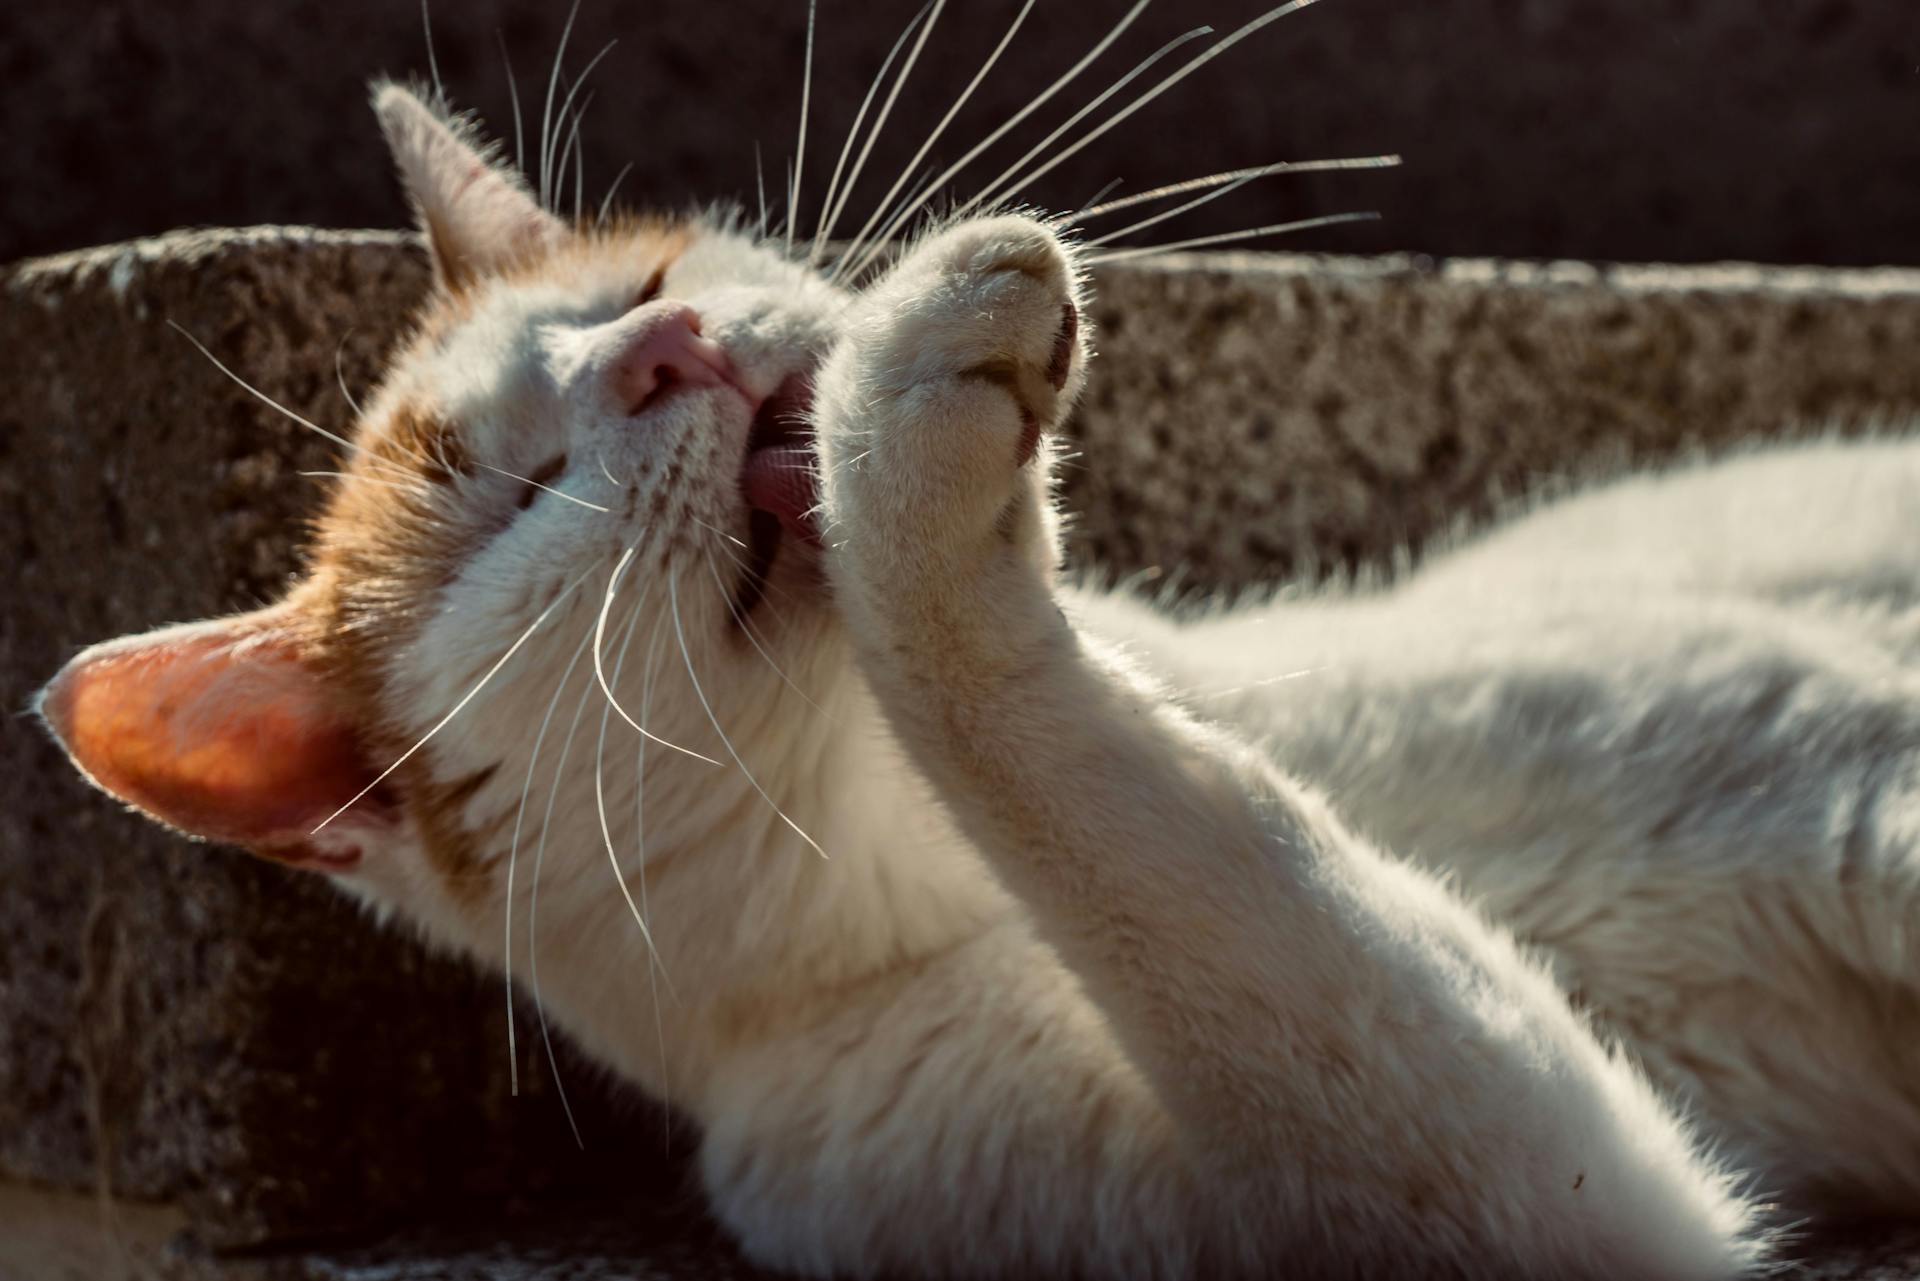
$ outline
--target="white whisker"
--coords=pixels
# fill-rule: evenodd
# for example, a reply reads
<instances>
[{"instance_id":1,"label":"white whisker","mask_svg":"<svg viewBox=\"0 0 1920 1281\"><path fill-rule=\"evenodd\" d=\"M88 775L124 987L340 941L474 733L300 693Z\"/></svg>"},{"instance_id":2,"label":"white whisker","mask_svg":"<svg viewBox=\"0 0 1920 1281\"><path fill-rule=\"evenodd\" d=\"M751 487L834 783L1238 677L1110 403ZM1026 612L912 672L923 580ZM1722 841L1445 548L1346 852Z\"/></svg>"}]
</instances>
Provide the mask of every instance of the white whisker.
<instances>
[{"instance_id":1,"label":"white whisker","mask_svg":"<svg viewBox=\"0 0 1920 1281\"><path fill-rule=\"evenodd\" d=\"M564 123L567 119L575 97L585 85L587 80L598 65L617 44L617 38L608 41L589 61L569 88L560 108L560 119ZM573 114L572 137L577 140L580 121L592 97L590 93L578 111ZM556 167L560 172L559 183L555 183L554 194L556 203L561 193L559 188L564 182L564 150Z\"/></svg>"},{"instance_id":2,"label":"white whisker","mask_svg":"<svg viewBox=\"0 0 1920 1281\"><path fill-rule=\"evenodd\" d=\"M1096 203L1123 183L1123 179L1116 177L1105 184L1091 197L1075 208L1071 213L1058 216L1050 221L1058 225L1071 225L1086 217L1089 209L1097 207Z\"/></svg>"},{"instance_id":3,"label":"white whisker","mask_svg":"<svg viewBox=\"0 0 1920 1281\"><path fill-rule=\"evenodd\" d=\"M537 910L547 842L567 760L593 688L589 682L583 689L556 764L536 850L530 897L528 942L529 980L546 1057L570 1128L577 1145L584 1150L584 1143L568 1099L553 1047L538 971Z\"/></svg>"},{"instance_id":4,"label":"white whisker","mask_svg":"<svg viewBox=\"0 0 1920 1281\"><path fill-rule=\"evenodd\" d=\"M1053 161L1034 173L1022 175L1023 166L1054 145L1056 141L1121 90L1175 50L1192 41L1213 33L1211 27L1202 25L1166 43L1115 81L1105 90L1079 109L982 188L976 195L959 207L952 216L958 218L980 206L996 203L1008 192L1031 183L1052 166ZM1089 139L1083 139L1074 149L1085 144Z\"/></svg>"},{"instance_id":5,"label":"white whisker","mask_svg":"<svg viewBox=\"0 0 1920 1281\"><path fill-rule=\"evenodd\" d=\"M732 548L722 545L718 545L721 552L743 576L751 575L752 570ZM792 602L793 598L786 590L769 581L763 580L762 585L764 591L785 601ZM763 603L765 607L773 611L778 618L778 611L773 609L770 599L764 599Z\"/></svg>"},{"instance_id":6,"label":"white whisker","mask_svg":"<svg viewBox=\"0 0 1920 1281\"><path fill-rule=\"evenodd\" d=\"M875 224L888 210L890 204L953 119L1002 55L1026 19L1037 0L1025 0L1010 26L984 63L901 172L899 176L876 205L873 213L852 239L846 256L853 259Z\"/></svg>"},{"instance_id":7,"label":"white whisker","mask_svg":"<svg viewBox=\"0 0 1920 1281\"><path fill-rule=\"evenodd\" d=\"M1123 34L1153 0L1136 0L1135 4L1096 45L1044 91L990 133L931 182L922 187L902 212L885 225L866 254L853 268L855 275L864 268L880 248L889 242L912 213L922 207L933 194L997 141L1074 80Z\"/></svg>"},{"instance_id":8,"label":"white whisker","mask_svg":"<svg viewBox=\"0 0 1920 1281\"><path fill-rule=\"evenodd\" d=\"M602 690L611 707L631 726L643 736L667 748L715 766L720 766L723 762L655 736L621 706L606 678L603 663L603 640L606 623L616 594L619 582L637 549L637 543L624 551L610 578L595 630L594 651L594 666Z\"/></svg>"},{"instance_id":9,"label":"white whisker","mask_svg":"<svg viewBox=\"0 0 1920 1281\"><path fill-rule=\"evenodd\" d=\"M474 686L456 703L454 707L419 740L350 799L312 829L310 835L318 833L372 791L454 719L480 692L598 565L575 577L540 614Z\"/></svg>"},{"instance_id":10,"label":"white whisker","mask_svg":"<svg viewBox=\"0 0 1920 1281\"><path fill-rule=\"evenodd\" d=\"M1193 698L1202 699L1219 698L1241 693L1249 690L1292 681L1329 670L1327 666L1297 670L1226 689L1207 691L1194 694Z\"/></svg>"},{"instance_id":11,"label":"white whisker","mask_svg":"<svg viewBox=\"0 0 1920 1281\"><path fill-rule=\"evenodd\" d=\"M752 630L747 619L736 609L708 549L706 556L710 571L722 600L742 632L767 664L783 682L809 705L832 721L836 719L787 676L766 651Z\"/></svg>"},{"instance_id":12,"label":"white whisker","mask_svg":"<svg viewBox=\"0 0 1920 1281\"><path fill-rule=\"evenodd\" d=\"M935 0L929 0L896 39L871 84L848 132L831 178L822 207L820 219L808 257L809 265L817 262L830 234L835 217L835 198L838 193L843 169L874 96L896 57L914 31L927 16Z\"/></svg>"},{"instance_id":13,"label":"white whisker","mask_svg":"<svg viewBox=\"0 0 1920 1281\"><path fill-rule=\"evenodd\" d=\"M405 483L368 476L355 477L346 472L335 470L302 470L295 473L303 477L316 478L325 477L347 480L351 479L359 482L380 485L417 498L426 499L429 492L423 482Z\"/></svg>"},{"instance_id":14,"label":"white whisker","mask_svg":"<svg viewBox=\"0 0 1920 1281\"><path fill-rule=\"evenodd\" d=\"M722 728L699 682L692 663L677 602L677 570L669 578L671 611L676 635L685 666L697 697L710 722L735 763L749 783L779 818L811 848L824 859L827 853L774 802L743 761Z\"/></svg>"},{"instance_id":15,"label":"white whisker","mask_svg":"<svg viewBox=\"0 0 1920 1281\"><path fill-rule=\"evenodd\" d=\"M1201 189L1274 174L1385 168L1396 167L1403 162L1401 156L1389 154L1377 156L1277 163L1222 172L1171 184L1102 204L1091 205L1060 221L1082 221L1158 199Z\"/></svg>"},{"instance_id":16,"label":"white whisker","mask_svg":"<svg viewBox=\"0 0 1920 1281\"><path fill-rule=\"evenodd\" d=\"M603 514L609 513L609 508L578 497L505 469L474 459L474 464L484 469L515 480L575 504Z\"/></svg>"},{"instance_id":17,"label":"white whisker","mask_svg":"<svg viewBox=\"0 0 1920 1281\"><path fill-rule=\"evenodd\" d=\"M580 0L573 0L562 33L551 70L543 114L540 143L539 202L543 208L551 208L550 198L552 119L554 101L565 53L578 12Z\"/></svg>"},{"instance_id":18,"label":"white whisker","mask_svg":"<svg viewBox=\"0 0 1920 1281\"><path fill-rule=\"evenodd\" d=\"M640 911L644 920L650 921L647 900L644 815L645 748L647 740L643 737L637 741L635 812L636 850L636 876L640 891ZM656 951L650 949L648 976L661 1061L661 1090L664 1122L670 1147L671 1106L667 1093L670 1077L668 1057L655 970L666 973ZM650 707L658 645L664 618L657 618L650 637L642 674L641 719L647 718Z\"/></svg>"},{"instance_id":19,"label":"white whisker","mask_svg":"<svg viewBox=\"0 0 1920 1281\"><path fill-rule=\"evenodd\" d=\"M1253 176L1247 176L1205 192L1174 207L1098 237L1086 240L1081 249L1089 249L1118 240L1169 220L1211 201L1233 193L1253 180Z\"/></svg>"},{"instance_id":20,"label":"white whisker","mask_svg":"<svg viewBox=\"0 0 1920 1281\"><path fill-rule=\"evenodd\" d=\"M763 239L767 234L769 212L765 186L764 171L760 143L756 140L754 145L756 180L759 212L758 233Z\"/></svg>"},{"instance_id":21,"label":"white whisker","mask_svg":"<svg viewBox=\"0 0 1920 1281\"><path fill-rule=\"evenodd\" d=\"M444 108L449 101L439 70L433 40L429 8L429 0L422 0L421 7L424 41L429 62L431 80L437 104Z\"/></svg>"},{"instance_id":22,"label":"white whisker","mask_svg":"<svg viewBox=\"0 0 1920 1281\"><path fill-rule=\"evenodd\" d=\"M566 131L564 139L554 160L554 167L558 175L554 188L552 213L559 214L559 204L563 197L569 163L573 163L575 178L575 223L579 221L583 172L583 160L579 150L581 125L585 114L595 95L592 91L582 100L577 110L570 110L574 95L585 84L585 72L571 87L561 110L562 124ZM611 48L613 42L609 42L586 68L588 73Z\"/></svg>"},{"instance_id":23,"label":"white whisker","mask_svg":"<svg viewBox=\"0 0 1920 1281\"><path fill-rule=\"evenodd\" d=\"M791 208L791 199L794 186L795 171L793 162L790 157L785 163L787 187L789 195L789 208ZM792 233L790 217L783 219L777 230L784 230L789 237Z\"/></svg>"},{"instance_id":24,"label":"white whisker","mask_svg":"<svg viewBox=\"0 0 1920 1281\"><path fill-rule=\"evenodd\" d=\"M344 375L343 359L345 346L354 331L349 329L336 346L335 362L336 378L339 389L356 419L362 417L362 411L357 401L348 388Z\"/></svg>"},{"instance_id":25,"label":"white whisker","mask_svg":"<svg viewBox=\"0 0 1920 1281\"><path fill-rule=\"evenodd\" d=\"M629 162L620 169L611 183L601 201L596 218L596 225L605 227L614 196L621 184L633 168L633 162Z\"/></svg>"},{"instance_id":26,"label":"white whisker","mask_svg":"<svg viewBox=\"0 0 1920 1281\"><path fill-rule=\"evenodd\" d=\"M913 194L902 197L888 213L887 223L891 224L895 216L910 215L909 205L916 199ZM919 178L924 181L933 171L933 166L929 165L920 172ZM884 246L872 241L869 246L884 251ZM842 264L851 257L851 247L848 252L842 255ZM863 251L861 259L865 260L866 256Z\"/></svg>"},{"instance_id":27,"label":"white whisker","mask_svg":"<svg viewBox=\"0 0 1920 1281\"><path fill-rule=\"evenodd\" d=\"M1053 156L1037 169L1024 174L1008 186L1010 190L1028 186L1117 126L1204 65L1271 23L1318 2L1318 0L1291 0L1248 22L1195 56L1152 88L1070 146ZM1001 199L1001 193L995 193L993 199Z\"/></svg>"},{"instance_id":28,"label":"white whisker","mask_svg":"<svg viewBox=\"0 0 1920 1281\"><path fill-rule=\"evenodd\" d=\"M409 483L416 479L406 471L350 440L324 428L297 414L249 383L221 361L195 337L177 323L169 319L166 323L182 335L217 369L248 393L294 422L338 444L347 450L365 455L374 465L396 473Z\"/></svg>"},{"instance_id":29,"label":"white whisker","mask_svg":"<svg viewBox=\"0 0 1920 1281\"><path fill-rule=\"evenodd\" d=\"M605 851L617 885L648 950L650 975L657 960L657 950L647 922L628 887L615 850L606 809L604 785L604 763L606 736L611 717L612 705L611 701L603 709L596 748L594 771L594 789L597 813ZM645 600L644 595L630 612L614 667L613 683L617 685Z\"/></svg>"},{"instance_id":30,"label":"white whisker","mask_svg":"<svg viewBox=\"0 0 1920 1281\"><path fill-rule=\"evenodd\" d=\"M1125 249L1092 256L1083 260L1090 266L1148 255L1169 253L1187 249L1354 222L1375 221L1381 217L1376 210L1329 215L1198 237L1163 245Z\"/></svg>"},{"instance_id":31,"label":"white whisker","mask_svg":"<svg viewBox=\"0 0 1920 1281\"><path fill-rule=\"evenodd\" d=\"M744 541L733 535L725 532L697 517L689 515L689 519L706 530L744 549L748 546Z\"/></svg>"},{"instance_id":32,"label":"white whisker","mask_svg":"<svg viewBox=\"0 0 1920 1281\"><path fill-rule=\"evenodd\" d=\"M576 227L582 222L585 195L584 146L580 141L580 129L585 115L593 100L594 94L589 94L575 114L572 137L569 144L573 151L575 183L574 220Z\"/></svg>"},{"instance_id":33,"label":"white whisker","mask_svg":"<svg viewBox=\"0 0 1920 1281\"><path fill-rule=\"evenodd\" d=\"M510 845L505 886L505 922L504 961L507 1001L507 1031L509 1048L511 1094L518 1096L518 1061L513 994L512 943L513 894L519 844L530 790L538 760L555 711L567 685L592 639L592 631L587 629L565 668L547 708L534 741ZM581 707L585 704L584 692Z\"/></svg>"},{"instance_id":34,"label":"white whisker","mask_svg":"<svg viewBox=\"0 0 1920 1281\"><path fill-rule=\"evenodd\" d=\"M496 27L496 41L499 46L509 89L515 134L515 168L524 178L525 166L524 133L521 106L517 91L517 83L502 31Z\"/></svg>"},{"instance_id":35,"label":"white whisker","mask_svg":"<svg viewBox=\"0 0 1920 1281\"><path fill-rule=\"evenodd\" d=\"M800 186L803 177L813 58L817 0L809 0L807 32L803 71L803 87L794 173L789 192L786 238L786 253L792 257L794 230L798 222Z\"/></svg>"}]
</instances>

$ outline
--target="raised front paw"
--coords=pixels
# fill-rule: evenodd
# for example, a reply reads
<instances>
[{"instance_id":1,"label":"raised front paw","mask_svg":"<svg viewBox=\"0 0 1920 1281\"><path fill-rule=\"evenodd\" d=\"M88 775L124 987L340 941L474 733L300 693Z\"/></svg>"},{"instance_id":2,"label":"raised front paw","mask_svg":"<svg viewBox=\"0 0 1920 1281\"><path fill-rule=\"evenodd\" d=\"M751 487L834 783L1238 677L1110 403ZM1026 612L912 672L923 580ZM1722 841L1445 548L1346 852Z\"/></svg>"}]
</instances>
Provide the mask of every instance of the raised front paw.
<instances>
[{"instance_id":1,"label":"raised front paw","mask_svg":"<svg viewBox=\"0 0 1920 1281\"><path fill-rule=\"evenodd\" d=\"M923 242L859 302L847 334L822 371L816 408L830 543L880 536L933 555L959 554L992 535L1044 554L1049 539L1043 434L1062 420L1083 378L1084 346L1074 264L1053 231L1031 218L1004 216L963 223Z\"/></svg>"}]
</instances>

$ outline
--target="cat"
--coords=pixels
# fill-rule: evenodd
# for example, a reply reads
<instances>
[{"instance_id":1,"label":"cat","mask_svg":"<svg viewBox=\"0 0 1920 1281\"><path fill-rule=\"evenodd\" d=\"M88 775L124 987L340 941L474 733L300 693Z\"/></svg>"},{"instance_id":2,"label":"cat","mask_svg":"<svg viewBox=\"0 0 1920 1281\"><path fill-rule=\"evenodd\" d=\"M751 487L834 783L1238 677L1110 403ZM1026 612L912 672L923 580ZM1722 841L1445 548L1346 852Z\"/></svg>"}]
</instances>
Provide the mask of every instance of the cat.
<instances>
[{"instance_id":1,"label":"cat","mask_svg":"<svg viewBox=\"0 0 1920 1281\"><path fill-rule=\"evenodd\" d=\"M1627 481L1548 505L1380 590L1322 588L1179 615L1063 576L1051 475L1092 352L1080 251L1049 222L998 210L936 224L863 288L725 214L563 223L437 98L383 82L374 105L432 256L434 293L359 420L299 581L273 606L96 645L71 660L37 702L44 722L94 784L161 823L326 876L377 911L528 985L587 1052L699 1122L699 1173L714 1212L756 1262L812 1276L1361 1276L1731 1278L1771 1267L1783 1218L1835 1208L1920 1208L1920 991L1905 943L1920 815L1920 443L1817 441Z\"/></svg>"}]
</instances>

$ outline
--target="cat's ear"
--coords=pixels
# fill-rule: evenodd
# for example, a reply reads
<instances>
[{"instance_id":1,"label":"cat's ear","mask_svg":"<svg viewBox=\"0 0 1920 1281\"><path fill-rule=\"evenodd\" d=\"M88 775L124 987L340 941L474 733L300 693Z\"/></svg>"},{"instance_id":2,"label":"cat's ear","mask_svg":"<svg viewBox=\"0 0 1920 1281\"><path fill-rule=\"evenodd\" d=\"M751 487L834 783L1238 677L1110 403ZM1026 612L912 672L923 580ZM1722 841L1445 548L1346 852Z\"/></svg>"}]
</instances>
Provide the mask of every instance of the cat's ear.
<instances>
[{"instance_id":1,"label":"cat's ear","mask_svg":"<svg viewBox=\"0 0 1920 1281\"><path fill-rule=\"evenodd\" d=\"M42 692L36 709L88 779L135 809L193 836L237 844L278 861L339 872L355 865L364 847L396 835L400 819L392 802L375 790L316 833L312 830L374 781L360 736L300 649L290 605L224 619L175 627L96 645L74 658Z\"/></svg>"},{"instance_id":2,"label":"cat's ear","mask_svg":"<svg viewBox=\"0 0 1920 1281\"><path fill-rule=\"evenodd\" d=\"M477 279L544 253L566 237L565 225L538 204L517 171L498 163L468 123L442 114L410 90L388 81L373 86L373 104L419 223L430 243L437 280L453 292Z\"/></svg>"}]
</instances>

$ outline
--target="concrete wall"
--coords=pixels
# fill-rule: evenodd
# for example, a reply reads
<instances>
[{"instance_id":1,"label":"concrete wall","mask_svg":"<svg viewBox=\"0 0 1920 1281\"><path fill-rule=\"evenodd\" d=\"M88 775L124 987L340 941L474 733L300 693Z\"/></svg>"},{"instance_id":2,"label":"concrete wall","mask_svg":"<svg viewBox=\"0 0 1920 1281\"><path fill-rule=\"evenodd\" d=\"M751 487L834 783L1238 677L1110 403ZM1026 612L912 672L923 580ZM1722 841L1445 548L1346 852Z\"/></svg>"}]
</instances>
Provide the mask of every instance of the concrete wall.
<instances>
[{"instance_id":1,"label":"concrete wall","mask_svg":"<svg viewBox=\"0 0 1920 1281\"><path fill-rule=\"evenodd\" d=\"M1920 273L1634 268L1216 256L1102 271L1094 315L1101 353L1075 430L1084 448L1068 482L1080 559L1219 589L1284 574L1371 565L1555 479L1786 432L1864 427L1920 415ZM470 1211L557 1186L673 1186L656 1115L573 1062L564 1067L590 1146L575 1152L536 1046L523 1037L523 1099L510 1099L500 986L370 925L322 887L224 850L175 841L89 792L27 720L13 719L0 790L0 1175L185 1204L204 1240L243 1246L415 1218L455 1202ZM362 390L425 284L418 246L398 234L268 228L178 235L0 268L0 529L12 575L0 629L0 697L14 709L79 646L102 637L260 602L295 567L295 534L323 484L295 473L329 466L330 447L230 384L166 323L176 322L269 395L324 426L349 422L334 366Z\"/></svg>"},{"instance_id":2,"label":"concrete wall","mask_svg":"<svg viewBox=\"0 0 1920 1281\"><path fill-rule=\"evenodd\" d=\"M1134 191L1187 176L1279 159L1401 151L1409 163L1399 174L1282 181L1245 190L1160 231L1256 226L1309 212L1378 208L1385 223L1316 233L1300 246L1335 251L1674 261L1920 263L1920 8L1906 0L1670 0L1657 6L1604 0L1332 0L1269 27L1082 153L1027 194L1069 208L1115 177ZM403 215L363 99L369 75L427 73L418 0L169 0L9 0L0 30L1 260L199 224L293 221L339 226L398 226ZM794 0L583 0L567 64L575 74L611 38L620 42L593 74L585 156L595 198L624 162L636 165L624 191L663 201L753 195L756 140L776 190L794 139L807 3ZM513 56L521 102L536 125L567 0L441 0L431 7L440 68L454 96L512 135L502 41ZM807 206L817 209L834 154L888 48L921 0L821 0ZM850 208L865 214L988 52L1017 8L1014 0L950 3ZM952 160L1074 61L1131 0L1045 0L934 155ZM1107 56L970 177L980 184L1158 44L1203 21L1226 33L1273 0L1160 0Z\"/></svg>"},{"instance_id":3,"label":"concrete wall","mask_svg":"<svg viewBox=\"0 0 1920 1281\"><path fill-rule=\"evenodd\" d=\"M85 1189L101 1177L127 1198L184 1200L207 1238L229 1244L379 1220L441 1201L539 1188L579 1163L534 1047L521 1068L529 1098L508 1100L503 1000L497 985L369 925L324 886L217 848L174 840L80 785L30 720L10 718L0 798L0 1172ZM14 710L83 642L247 605L277 593L294 564L293 542L320 489L295 471L331 467L329 447L227 383L167 322L179 324L296 412L338 425L344 420L333 360L360 386L425 284L424 265L411 244L395 236L274 232L199 234L0 271L0 486L10 580L0 631L0 698Z\"/></svg>"}]
</instances>

